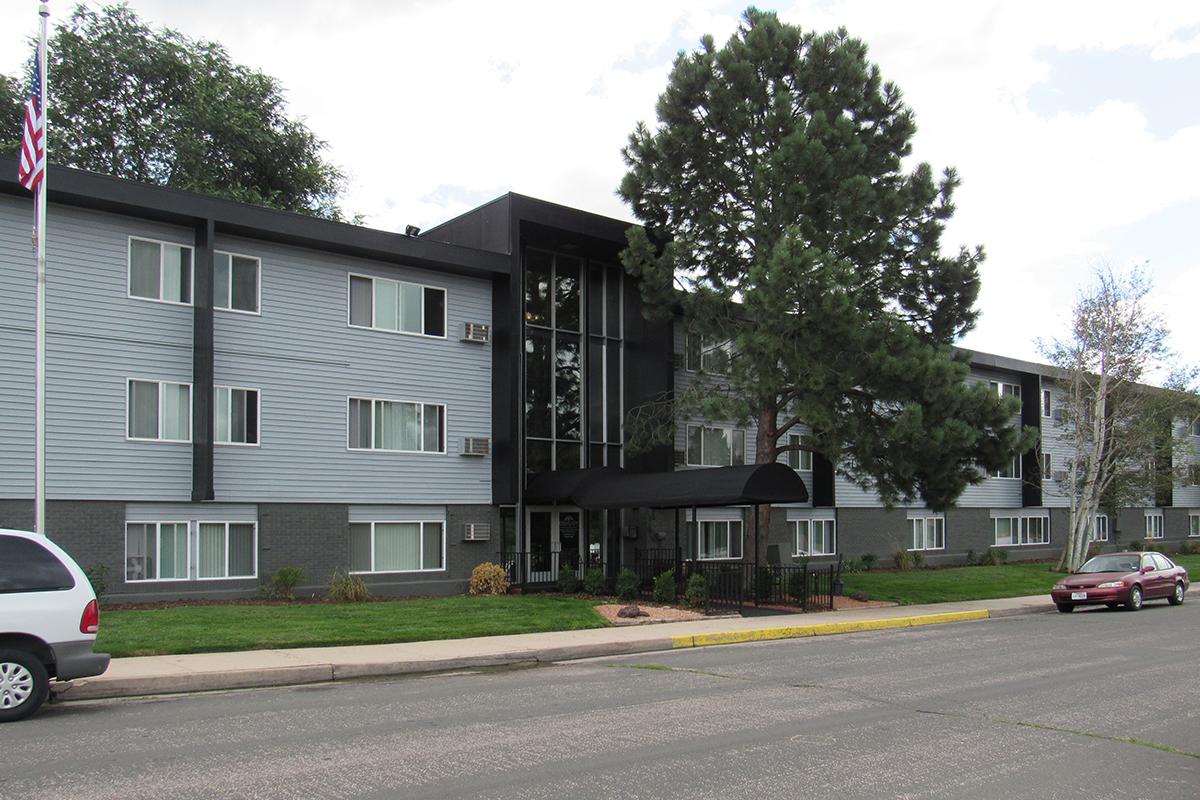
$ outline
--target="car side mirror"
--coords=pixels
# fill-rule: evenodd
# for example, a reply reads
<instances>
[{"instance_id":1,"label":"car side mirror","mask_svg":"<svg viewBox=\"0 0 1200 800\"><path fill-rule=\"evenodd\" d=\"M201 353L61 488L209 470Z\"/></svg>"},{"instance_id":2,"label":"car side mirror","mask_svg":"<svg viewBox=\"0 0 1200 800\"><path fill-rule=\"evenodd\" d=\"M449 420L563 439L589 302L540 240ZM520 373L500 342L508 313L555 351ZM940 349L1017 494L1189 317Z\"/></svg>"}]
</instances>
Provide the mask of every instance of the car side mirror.
<instances>
[{"instance_id":1,"label":"car side mirror","mask_svg":"<svg viewBox=\"0 0 1200 800\"><path fill-rule=\"evenodd\" d=\"M1140 572L1143 574L1153 571L1156 569L1154 565L1146 565L1141 568Z\"/></svg>"}]
</instances>

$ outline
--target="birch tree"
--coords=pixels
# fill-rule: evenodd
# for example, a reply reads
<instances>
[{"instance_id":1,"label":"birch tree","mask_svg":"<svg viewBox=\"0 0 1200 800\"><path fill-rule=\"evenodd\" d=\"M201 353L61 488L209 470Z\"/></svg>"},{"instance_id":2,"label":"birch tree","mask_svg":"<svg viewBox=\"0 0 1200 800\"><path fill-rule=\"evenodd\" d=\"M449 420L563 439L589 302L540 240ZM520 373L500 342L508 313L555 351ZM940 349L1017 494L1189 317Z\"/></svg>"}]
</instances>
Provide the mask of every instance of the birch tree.
<instances>
[{"instance_id":1,"label":"birch tree","mask_svg":"<svg viewBox=\"0 0 1200 800\"><path fill-rule=\"evenodd\" d=\"M1061 371L1057 380L1065 395L1065 421L1070 459L1055 481L1069 500L1069 530L1057 568L1073 572L1086 559L1098 513L1130 505L1152 505L1187 469L1184 438L1178 434L1181 420L1195 419L1194 373L1178 367L1168 343L1169 329L1149 302L1150 280L1144 269L1135 268L1123 274L1107 266L1096 270L1094 283L1082 291L1074 305L1069 336L1040 345L1044 356ZM1146 382L1158 378L1157 387Z\"/></svg>"}]
</instances>

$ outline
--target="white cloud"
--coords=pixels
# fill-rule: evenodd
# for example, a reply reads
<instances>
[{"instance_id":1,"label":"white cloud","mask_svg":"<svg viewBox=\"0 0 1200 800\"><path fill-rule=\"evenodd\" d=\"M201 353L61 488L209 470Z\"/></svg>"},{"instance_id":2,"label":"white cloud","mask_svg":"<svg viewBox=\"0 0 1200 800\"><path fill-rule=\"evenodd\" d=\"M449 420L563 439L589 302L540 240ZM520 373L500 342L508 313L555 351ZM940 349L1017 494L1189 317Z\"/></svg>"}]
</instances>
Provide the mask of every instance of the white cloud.
<instances>
[{"instance_id":1,"label":"white cloud","mask_svg":"<svg viewBox=\"0 0 1200 800\"><path fill-rule=\"evenodd\" d=\"M509 189L621 218L630 216L613 192L624 170L619 151L636 120L650 120L676 50L693 48L703 32L723 43L734 30L743 5L715 0L635 2L623 0L589 6L559 2L340 2L134 0L135 10L151 22L224 43L234 59L279 77L293 107L330 145L330 156L352 176L345 205L378 227L396 230L408 223L428 227ZM819 31L843 25L868 43L886 78L897 81L918 118L914 157L958 168L964 181L946 245L983 243L987 248L981 322L968 345L1015 356L1036 357L1031 339L1061 330L1055 322L1096 260L1151 255L1161 293L1194 286L1195 262L1170 252L1170 242L1146 241L1129 253L1109 250L1108 235L1200 196L1200 128L1155 137L1135 103L1109 101L1080 113L1040 116L1026 102L1031 88L1051 78L1047 52L1140 48L1154 59L1181 58L1200 49L1200 3L958 2L897 3L891 0L812 1L781 9L782 18ZM10 28L0 34L0 67L12 73L22 60L24 33ZM1173 321L1181 347L1199 361L1200 315L1188 313ZM1164 307L1177 308L1179 295L1162 300Z\"/></svg>"}]
</instances>

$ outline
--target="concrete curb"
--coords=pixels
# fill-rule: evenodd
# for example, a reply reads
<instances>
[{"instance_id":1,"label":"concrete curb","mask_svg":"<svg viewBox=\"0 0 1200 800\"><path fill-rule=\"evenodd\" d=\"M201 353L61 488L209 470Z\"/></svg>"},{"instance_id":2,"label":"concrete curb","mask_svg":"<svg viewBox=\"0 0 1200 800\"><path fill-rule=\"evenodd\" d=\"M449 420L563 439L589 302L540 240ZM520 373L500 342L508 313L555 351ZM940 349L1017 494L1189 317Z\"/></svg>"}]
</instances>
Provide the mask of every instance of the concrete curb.
<instances>
[{"instance_id":1,"label":"concrete curb","mask_svg":"<svg viewBox=\"0 0 1200 800\"><path fill-rule=\"evenodd\" d=\"M770 627L681 636L671 636L627 642L612 642L510 651L485 655L425 660L394 660L364 663L329 663L246 670L215 671L116 679L79 680L60 698L66 702L74 701L334 682L362 678L436 673L455 670L497 667L525 666L582 659L761 641L766 641L923 626L1045 612L1054 609L1051 604L993 611L986 610L950 612L798 626Z\"/></svg>"},{"instance_id":2,"label":"concrete curb","mask_svg":"<svg viewBox=\"0 0 1200 800\"><path fill-rule=\"evenodd\" d=\"M673 637L673 648L685 648L809 637L866 631L912 627L991 618L989 610L979 610L845 622L836 622L810 625L751 629L735 631Z\"/></svg>"}]
</instances>

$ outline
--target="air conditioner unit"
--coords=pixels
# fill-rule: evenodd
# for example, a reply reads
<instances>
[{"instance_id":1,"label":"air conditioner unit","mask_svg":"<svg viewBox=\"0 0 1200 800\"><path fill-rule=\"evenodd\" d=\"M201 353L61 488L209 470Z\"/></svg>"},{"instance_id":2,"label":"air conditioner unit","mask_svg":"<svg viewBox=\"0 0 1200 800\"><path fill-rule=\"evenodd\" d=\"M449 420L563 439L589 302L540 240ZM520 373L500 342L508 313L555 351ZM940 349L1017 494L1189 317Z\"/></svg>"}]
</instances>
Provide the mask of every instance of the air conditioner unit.
<instances>
[{"instance_id":1,"label":"air conditioner unit","mask_svg":"<svg viewBox=\"0 0 1200 800\"><path fill-rule=\"evenodd\" d=\"M461 454L465 456L487 456L490 452L490 439L486 437L465 437L462 452Z\"/></svg>"},{"instance_id":2,"label":"air conditioner unit","mask_svg":"<svg viewBox=\"0 0 1200 800\"><path fill-rule=\"evenodd\" d=\"M1052 472L1053 480L1061 482L1066 482L1068 479L1068 472L1065 470L1056 470Z\"/></svg>"},{"instance_id":3,"label":"air conditioner unit","mask_svg":"<svg viewBox=\"0 0 1200 800\"><path fill-rule=\"evenodd\" d=\"M464 541L488 541L490 538L490 523L468 522L464 524Z\"/></svg>"},{"instance_id":4,"label":"air conditioner unit","mask_svg":"<svg viewBox=\"0 0 1200 800\"><path fill-rule=\"evenodd\" d=\"M490 326L486 324L471 322L466 322L464 325L464 334L461 341L476 343L488 343L490 336Z\"/></svg>"},{"instance_id":5,"label":"air conditioner unit","mask_svg":"<svg viewBox=\"0 0 1200 800\"><path fill-rule=\"evenodd\" d=\"M1058 408L1053 410L1052 414L1052 418L1055 423L1062 424L1067 421L1067 411L1063 408Z\"/></svg>"}]
</instances>

